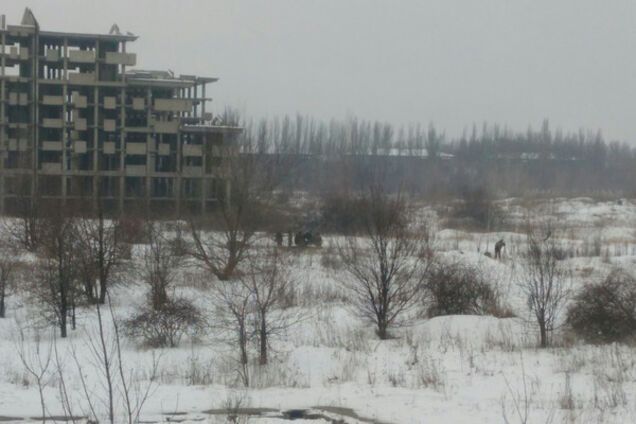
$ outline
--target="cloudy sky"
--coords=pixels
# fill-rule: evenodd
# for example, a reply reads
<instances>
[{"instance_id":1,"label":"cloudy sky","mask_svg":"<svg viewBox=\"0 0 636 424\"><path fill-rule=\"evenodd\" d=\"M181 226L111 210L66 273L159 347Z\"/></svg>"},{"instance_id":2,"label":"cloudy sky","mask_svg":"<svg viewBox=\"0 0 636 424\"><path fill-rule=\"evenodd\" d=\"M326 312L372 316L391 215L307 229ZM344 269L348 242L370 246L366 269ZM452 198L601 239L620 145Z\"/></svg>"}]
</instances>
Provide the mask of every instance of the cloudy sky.
<instances>
[{"instance_id":1,"label":"cloudy sky","mask_svg":"<svg viewBox=\"0 0 636 424\"><path fill-rule=\"evenodd\" d=\"M211 91L217 109L229 104L252 116L271 116L298 112L324 119L352 116L396 123L431 122L453 137L474 123L495 122L523 132L530 124L537 128L545 117L553 126L566 130L601 129L607 138L636 142L636 1L632 0L292 0L243 1L239 0L55 0L0 0L0 13L6 14L8 23L19 23L24 7L30 6L43 29L82 32L107 32L113 22L141 37L129 47L138 54L138 68L169 69L181 73L221 77Z\"/></svg>"}]
</instances>

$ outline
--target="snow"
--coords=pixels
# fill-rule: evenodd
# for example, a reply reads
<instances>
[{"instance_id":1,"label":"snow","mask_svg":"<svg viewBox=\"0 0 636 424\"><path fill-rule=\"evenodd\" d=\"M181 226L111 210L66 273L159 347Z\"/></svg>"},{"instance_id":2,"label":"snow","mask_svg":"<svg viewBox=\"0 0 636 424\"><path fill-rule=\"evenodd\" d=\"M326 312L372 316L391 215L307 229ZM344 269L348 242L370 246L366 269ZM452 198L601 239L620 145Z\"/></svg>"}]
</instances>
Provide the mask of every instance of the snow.
<instances>
[{"instance_id":1,"label":"snow","mask_svg":"<svg viewBox=\"0 0 636 424\"><path fill-rule=\"evenodd\" d=\"M511 423L526 421L530 423L559 422L636 422L636 349L626 345L592 346L577 342L542 350L536 347L536 331L529 321L526 302L514 283L518 260L525 238L519 231L480 233L443 229L436 234L435 245L444 261L464 261L480 269L491 283L499 288L517 316L509 319L484 316L449 316L415 320L410 326L394 329L394 339L379 341L371 325L359 319L346 304L339 270L323 267L319 251L312 250L297 258L293 271L300 291L307 296L299 306L304 318L272 341L270 363L266 366L251 365L252 387L245 389L236 379L236 351L211 328L197 339L184 338L180 347L172 349L145 349L126 339L123 348L123 361L141 385L149 384L153 355L159 359L158 374L142 414L143 421L226 422L225 416L208 414L209 410L238 405L243 408L269 408L276 411L250 417L247 422L262 424L284 423L282 412L293 409L306 409L350 423L485 423L504 422L504 414ZM636 273L636 204L630 201L600 202L585 198L533 202L532 210L514 198L504 203L520 225L528 215L554 218L567 225L562 242L580 253L599 236L607 256L574 256L566 260L574 275L573 287L601 278L616 264ZM36 311L21 294L9 298L7 319L0 319L0 415L37 422L41 407L36 383L25 371L18 354L20 327L25 335L25 352L34 360L36 331L42 336L41 349L49 347L50 330L31 326ZM65 369L65 382L72 393L78 416L87 409L83 401L81 380L71 353L75 349L85 378L96 397L103 393L101 375L92 362L86 336L95 330L96 317L92 311L82 311L78 329L70 332L68 340L55 340ZM117 287L113 293L114 315L118 318L127 318L144 299L144 287L138 284ZM62 415L58 376L49 372L44 394L48 414ZM213 316L206 290L188 280L177 288L177 293L193 300ZM498 262L483 255L502 237L508 242L503 260ZM343 415L320 407L351 408L352 414ZM294 420L300 423L328 423L327 418Z\"/></svg>"}]
</instances>

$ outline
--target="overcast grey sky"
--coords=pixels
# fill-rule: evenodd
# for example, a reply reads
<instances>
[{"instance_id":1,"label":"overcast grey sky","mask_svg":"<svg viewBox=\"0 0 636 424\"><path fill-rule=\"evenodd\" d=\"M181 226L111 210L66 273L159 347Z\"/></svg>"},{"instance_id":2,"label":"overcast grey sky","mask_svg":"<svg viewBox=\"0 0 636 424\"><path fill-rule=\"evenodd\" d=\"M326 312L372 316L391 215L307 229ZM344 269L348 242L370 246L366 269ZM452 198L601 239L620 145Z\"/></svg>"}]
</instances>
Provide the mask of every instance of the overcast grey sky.
<instances>
[{"instance_id":1,"label":"overcast grey sky","mask_svg":"<svg viewBox=\"0 0 636 424\"><path fill-rule=\"evenodd\" d=\"M636 142L636 1L632 0L386 0L270 0L266 1L216 0L30 0L0 0L0 13L6 14L8 23L19 23L24 7L30 6L43 29L85 32L107 32L113 22L141 37L128 50L138 53L138 67L221 77L211 90L216 109L229 104L257 117L299 112L325 119L353 115L361 118L386 120L394 123L431 122L453 136L475 123L498 123L523 132L529 125L536 127L547 117L553 126L567 130L602 129L607 138Z\"/></svg>"}]
</instances>

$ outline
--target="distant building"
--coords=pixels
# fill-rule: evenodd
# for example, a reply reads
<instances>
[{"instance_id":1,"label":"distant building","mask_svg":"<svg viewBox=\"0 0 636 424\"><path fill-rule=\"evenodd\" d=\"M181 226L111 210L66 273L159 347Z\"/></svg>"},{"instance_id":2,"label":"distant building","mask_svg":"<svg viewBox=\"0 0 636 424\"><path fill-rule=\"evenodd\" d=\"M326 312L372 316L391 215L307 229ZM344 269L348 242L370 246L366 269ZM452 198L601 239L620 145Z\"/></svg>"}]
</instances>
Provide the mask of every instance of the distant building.
<instances>
[{"instance_id":1,"label":"distant building","mask_svg":"<svg viewBox=\"0 0 636 424\"><path fill-rule=\"evenodd\" d=\"M172 72L131 70L136 64L136 55L127 51L127 44L138 37L129 33L122 34L115 24L107 35L43 31L31 11L27 7L20 25L6 25L3 15L0 22L0 207L2 213L14 213L27 202L45 204L99 201L107 209L115 212L140 207L175 213L204 211L222 197L227 187L220 168L225 148L241 130L230 123L226 124L206 110L206 85L218 79L188 75L175 76Z\"/></svg>"}]
</instances>

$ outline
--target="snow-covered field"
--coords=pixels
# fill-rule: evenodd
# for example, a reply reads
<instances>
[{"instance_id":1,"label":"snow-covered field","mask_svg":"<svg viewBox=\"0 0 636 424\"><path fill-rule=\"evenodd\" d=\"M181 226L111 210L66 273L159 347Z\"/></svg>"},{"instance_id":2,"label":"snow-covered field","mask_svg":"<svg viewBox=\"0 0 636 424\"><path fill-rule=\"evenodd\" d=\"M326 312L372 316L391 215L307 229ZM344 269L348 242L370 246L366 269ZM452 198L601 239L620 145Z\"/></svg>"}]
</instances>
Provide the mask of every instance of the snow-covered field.
<instances>
[{"instance_id":1,"label":"snow-covered field","mask_svg":"<svg viewBox=\"0 0 636 424\"><path fill-rule=\"evenodd\" d=\"M565 260L575 276L574 286L603 278L615 265L636 274L636 202L598 202L583 198L535 202L530 211L526 203L513 199L503 202L511 219L510 231L503 233L474 233L440 228L435 237L436 254L473 263L502 294L516 317L499 319L487 316L448 316L416 320L409 326L393 330L394 340L378 341L372 325L359 319L348 306L337 267L325 267L329 238L322 250L308 250L296 256L293 272L300 296L297 307L303 319L272 340L268 366L250 365L251 387L245 389L237 378L237 350L211 328L196 338L184 338L177 349L141 349L133 340L123 339L122 364L135 384L134 396L151 387L140 420L147 422L227 422L228 417L213 411L231 408L264 408L270 411L244 419L251 423L282 423L285 410L312 409L315 418L299 419L295 422L328 423L561 423L623 423L636 422L636 347L620 345L590 346L555 335L558 347L538 350L536 330L515 281L519 263L517 256L523 247L522 225L529 219L552 217L567 228L562 234L572 256ZM103 412L106 387L101 369L92 358L89 334L96 334L96 312L80 310L78 329L51 344L51 328L30 326L37 311L20 292L8 299L8 317L0 320L0 420L38 421L41 409L37 380L26 371L18 351L33 369L47 367L42 361L53 348L51 364L43 373L45 408L50 416L68 415L61 401L66 390L76 416L87 416L86 389L94 400L93 408ZM113 289L113 313L117 319L126 318L144 301L145 286L133 283ZM208 292L199 283L198 271L188 270L177 286L177 292L198 304L213 321ZM503 236L507 244L503 259L498 262L483 255ZM156 360L158 365L155 381L147 381Z\"/></svg>"}]
</instances>

